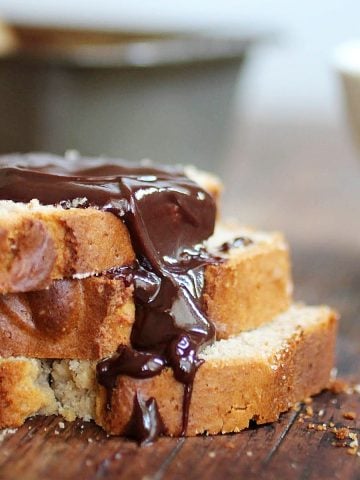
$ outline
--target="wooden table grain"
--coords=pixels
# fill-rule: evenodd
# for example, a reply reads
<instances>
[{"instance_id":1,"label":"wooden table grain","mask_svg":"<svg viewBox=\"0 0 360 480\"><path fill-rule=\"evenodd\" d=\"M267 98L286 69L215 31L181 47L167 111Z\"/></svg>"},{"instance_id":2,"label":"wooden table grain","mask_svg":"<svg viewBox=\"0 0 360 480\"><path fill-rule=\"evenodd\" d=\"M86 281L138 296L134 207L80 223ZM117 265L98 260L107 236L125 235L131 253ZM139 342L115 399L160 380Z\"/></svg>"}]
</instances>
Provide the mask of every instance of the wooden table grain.
<instances>
[{"instance_id":1,"label":"wooden table grain","mask_svg":"<svg viewBox=\"0 0 360 480\"><path fill-rule=\"evenodd\" d=\"M346 446L336 446L345 443L337 438L328 424L338 427L347 426L351 434L360 434L360 393L334 393L326 391L315 397L311 405L302 404L298 411L292 410L282 415L278 422L262 426L253 426L240 434L182 439L163 438L151 446L140 448L133 442L108 436L92 423L76 422L62 424L59 418L33 418L15 432L4 439L0 446L0 480L19 479L24 480L47 479L131 479L156 480L229 479L336 479L347 480L360 478L360 457ZM337 232L334 226L333 238L325 228L327 241L321 242L324 223L313 221L311 226L314 237L301 238L291 232L296 298L313 303L327 303L337 308L342 316L338 342L337 363L340 376L355 384L360 382L360 280L359 231L353 226L359 221L355 217L348 231L341 230L341 241L337 241ZM347 183L342 186L348 189L345 196L338 195L336 207L332 210L335 224L344 224L344 215L352 218L348 206L360 204L359 182L353 179ZM328 188L330 176L325 176L318 184L317 194L324 202L322 209L333 208L334 190ZM310 192L305 201L300 189L293 185L293 190L287 193L294 209L314 200ZM339 151L330 146L325 159L325 151L315 157L328 165ZM286 164L287 170L300 169L295 156L292 164ZM337 175L337 169L333 168L329 175ZM343 416L353 411L353 419ZM326 430L315 426L326 424ZM348 444L352 441L347 438L344 442ZM314 145L320 140L314 137Z\"/></svg>"}]
</instances>

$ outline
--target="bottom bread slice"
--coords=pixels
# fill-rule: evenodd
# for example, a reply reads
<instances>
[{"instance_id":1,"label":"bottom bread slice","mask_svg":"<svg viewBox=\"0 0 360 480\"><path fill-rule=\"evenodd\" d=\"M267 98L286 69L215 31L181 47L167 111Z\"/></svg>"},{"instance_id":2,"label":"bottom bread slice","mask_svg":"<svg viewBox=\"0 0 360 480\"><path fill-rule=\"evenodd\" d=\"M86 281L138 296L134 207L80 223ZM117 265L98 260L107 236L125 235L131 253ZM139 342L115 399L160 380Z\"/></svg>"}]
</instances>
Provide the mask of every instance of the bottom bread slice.
<instances>
[{"instance_id":1,"label":"bottom bread slice","mask_svg":"<svg viewBox=\"0 0 360 480\"><path fill-rule=\"evenodd\" d=\"M248 427L250 420L259 424L274 421L295 403L327 387L333 362L337 319L335 313L327 307L292 306L287 312L278 316L268 324L226 340L221 340L206 348L201 355L205 361L198 371L195 380L190 408L187 435L236 432ZM95 372L96 362L72 360L61 360L48 363L31 359L14 358L0 360L0 428L19 426L28 416L40 413L61 413L68 421L80 417L87 420L92 418L109 433L121 435L125 432L132 413L135 395L144 399L155 398L168 435L177 436L181 433L182 418L183 386L175 380L170 369L151 379L138 380L127 377L119 377L111 396L111 409L106 409L106 391L96 383ZM27 362L39 370L30 378L24 366ZM39 379L44 379L44 371L50 372L51 381L45 386ZM32 398L32 403L26 401L26 391ZM16 382L7 381L16 375ZM18 391L24 392L19 398Z\"/></svg>"}]
</instances>

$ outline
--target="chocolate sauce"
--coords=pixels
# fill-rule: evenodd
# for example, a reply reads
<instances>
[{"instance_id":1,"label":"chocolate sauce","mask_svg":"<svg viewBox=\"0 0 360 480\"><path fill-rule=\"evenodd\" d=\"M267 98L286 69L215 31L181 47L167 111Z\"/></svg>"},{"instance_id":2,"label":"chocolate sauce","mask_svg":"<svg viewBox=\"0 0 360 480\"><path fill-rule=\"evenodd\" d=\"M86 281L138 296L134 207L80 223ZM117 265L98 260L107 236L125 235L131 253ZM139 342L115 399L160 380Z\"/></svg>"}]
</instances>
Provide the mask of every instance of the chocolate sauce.
<instances>
[{"instance_id":1,"label":"chocolate sauce","mask_svg":"<svg viewBox=\"0 0 360 480\"><path fill-rule=\"evenodd\" d=\"M117 350L116 354L98 363L97 368L97 376L101 385L105 387L107 391L107 396L106 409L111 410L111 401L112 391L116 386L117 380L120 375L126 375L135 378L141 379L150 378L161 373L166 365L164 359L156 355L145 352L139 352L124 345L120 345Z\"/></svg>"},{"instance_id":2,"label":"chocolate sauce","mask_svg":"<svg viewBox=\"0 0 360 480\"><path fill-rule=\"evenodd\" d=\"M193 383L196 372L202 362L198 357L199 350L214 339L215 333L214 327L201 311L200 299L204 281L204 265L221 261L206 251L202 243L213 233L216 213L214 199L185 175L181 169L167 168L154 168L149 166L128 164L114 160L79 158L66 159L50 155L35 154L5 156L0 159L0 199L27 202L36 197L43 204L58 204L65 208L77 207L86 208L91 206L114 214L126 223L137 258L136 264L132 267L114 269L114 274L122 277L128 283L133 283L136 315L131 335L131 348L121 346L114 357L99 362L97 366L97 381L108 389L108 408L112 390L119 375L126 375L137 378L145 378L159 374L165 366L171 367L177 380L184 384L183 418L182 435L186 432ZM163 429L155 425L159 416L155 401L140 401L138 397L134 404L134 411L130 429L134 435L134 425L147 423L151 424L147 431L159 432ZM154 433L148 433L149 437L153 438Z\"/></svg>"},{"instance_id":3,"label":"chocolate sauce","mask_svg":"<svg viewBox=\"0 0 360 480\"><path fill-rule=\"evenodd\" d=\"M143 446L151 443L161 435L167 432L165 427L159 412L156 400L152 397L146 400L141 397L138 393L135 393L132 414L125 430L125 435L138 441Z\"/></svg>"}]
</instances>

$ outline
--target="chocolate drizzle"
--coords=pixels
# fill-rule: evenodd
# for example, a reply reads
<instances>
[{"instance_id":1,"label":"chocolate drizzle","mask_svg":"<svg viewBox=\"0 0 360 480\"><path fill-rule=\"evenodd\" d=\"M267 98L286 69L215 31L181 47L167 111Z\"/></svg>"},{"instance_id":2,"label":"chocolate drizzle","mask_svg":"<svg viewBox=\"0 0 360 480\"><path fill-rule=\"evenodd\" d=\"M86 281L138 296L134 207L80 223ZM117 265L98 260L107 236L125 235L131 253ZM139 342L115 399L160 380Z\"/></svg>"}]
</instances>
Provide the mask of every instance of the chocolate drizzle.
<instances>
[{"instance_id":1,"label":"chocolate drizzle","mask_svg":"<svg viewBox=\"0 0 360 480\"><path fill-rule=\"evenodd\" d=\"M115 356L97 364L97 379L108 391L108 409L113 389L120 374L138 378L147 378L159 374L165 366L171 367L177 380L184 384L183 418L182 435L186 433L193 381L197 370L202 362L198 357L199 349L214 340L215 332L214 327L200 309L200 300L204 282L204 265L222 261L210 254L202 244L213 233L216 213L214 199L185 175L182 170L165 168L161 169L141 165L135 166L112 160L77 158L70 160L48 155L35 154L26 156L13 155L2 157L0 164L0 198L23 202L38 198L42 204L59 204L64 208L77 207L81 208L94 207L114 214L124 221L128 229L137 258L136 264L132 267L113 269L112 275L121 277L128 283L133 283L136 314L131 336L131 347L120 346ZM143 426L139 439L144 442L144 431L148 432L146 438L153 440L155 433L163 432L155 399L144 401L137 396L134 400L134 413L128 430L135 436L139 421Z\"/></svg>"},{"instance_id":2,"label":"chocolate drizzle","mask_svg":"<svg viewBox=\"0 0 360 480\"><path fill-rule=\"evenodd\" d=\"M144 400L137 392L134 397L134 402L131 416L125 431L125 435L138 441L143 446L151 443L158 438L158 437L166 432L166 428L163 423L162 419L159 412L156 400L152 397L146 400Z\"/></svg>"}]
</instances>

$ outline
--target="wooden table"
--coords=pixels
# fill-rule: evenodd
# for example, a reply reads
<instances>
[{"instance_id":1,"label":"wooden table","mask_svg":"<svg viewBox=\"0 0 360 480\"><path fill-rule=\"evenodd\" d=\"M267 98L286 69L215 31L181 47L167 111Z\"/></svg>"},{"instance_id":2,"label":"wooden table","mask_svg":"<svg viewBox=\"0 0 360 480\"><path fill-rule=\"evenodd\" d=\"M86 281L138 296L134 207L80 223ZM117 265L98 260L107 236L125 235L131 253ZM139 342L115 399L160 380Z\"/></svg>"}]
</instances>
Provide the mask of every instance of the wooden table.
<instances>
[{"instance_id":1,"label":"wooden table","mask_svg":"<svg viewBox=\"0 0 360 480\"><path fill-rule=\"evenodd\" d=\"M360 456L349 454L346 447L338 448L332 444L340 442L330 430L309 429L309 424L333 423L338 426L348 425L353 433L360 433L360 393L353 394L325 392L315 398L311 406L313 413L308 419L303 413L309 412L309 405L302 405L299 411L290 411L273 424L252 428L239 434L185 439L161 439L151 447L139 448L134 443L118 438L109 438L98 428L90 423L59 424L59 418L32 418L15 433L4 440L0 449L0 479L32 480L37 479L176 479L187 480L203 478L222 479L232 478L301 479L327 479L338 478L344 480L360 478ZM328 189L329 176L318 182L317 195L326 200L322 207L324 213L329 207L334 218L333 236L326 230L320 220L311 224L313 237L302 237L296 234L301 230L297 223L295 229L287 232L293 241L293 253L296 297L315 303L328 303L338 308L342 316L338 347L338 367L341 376L360 383L360 335L359 320L360 293L359 242L358 217L352 218L354 211L359 211L360 199L359 182L353 181L357 166L355 162L347 175L352 179L335 177L337 170L333 168L331 180L347 183L341 186L346 189L346 205L340 195L335 206L333 191ZM309 212L312 208L313 193L306 198L301 192L303 173L291 192L283 193L295 209L309 203ZM339 151L333 148L330 134L314 138L313 145L330 138L328 152L313 156L312 172L320 160L329 165ZM296 156L290 156L284 168L300 171ZM273 214L277 226L292 226L290 217L281 217L284 224ZM341 229L341 239L335 226L346 223L346 218L353 220L348 230ZM242 209L251 208L251 203L242 196L240 204ZM358 418L353 420L342 417L348 412L355 412ZM260 168L261 155L253 165L253 174ZM340 171L346 162L342 156L338 166ZM256 184L251 194L256 198ZM352 212L347 208L349 202L354 208ZM273 183L273 194L279 184ZM248 167L247 180L252 178ZM326 242L320 241L326 233ZM231 170L237 169L234 163ZM308 158L309 152L302 156Z\"/></svg>"}]
</instances>

